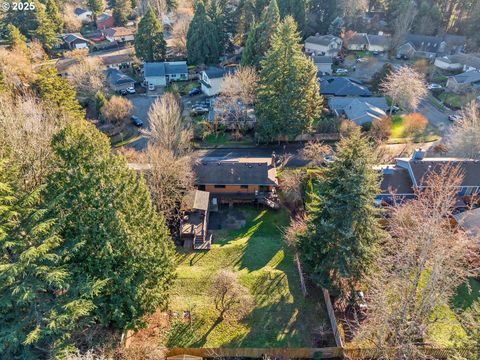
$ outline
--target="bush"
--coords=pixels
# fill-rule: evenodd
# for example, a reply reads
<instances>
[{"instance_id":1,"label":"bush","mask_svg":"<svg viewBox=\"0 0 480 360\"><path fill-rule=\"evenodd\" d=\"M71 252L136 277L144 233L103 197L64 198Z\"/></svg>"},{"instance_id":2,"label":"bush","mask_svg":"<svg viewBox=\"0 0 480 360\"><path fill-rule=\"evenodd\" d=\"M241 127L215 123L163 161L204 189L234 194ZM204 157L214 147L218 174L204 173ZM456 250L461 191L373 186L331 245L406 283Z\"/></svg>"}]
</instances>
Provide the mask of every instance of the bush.
<instances>
[{"instance_id":1,"label":"bush","mask_svg":"<svg viewBox=\"0 0 480 360\"><path fill-rule=\"evenodd\" d=\"M371 130L372 126L372 122L368 121L370 122L367 122L361 125L362 131L365 132L369 132Z\"/></svg>"},{"instance_id":2,"label":"bush","mask_svg":"<svg viewBox=\"0 0 480 360\"><path fill-rule=\"evenodd\" d=\"M385 140L389 138L391 134L392 122L391 118L389 117L382 117L384 118L374 120L371 127L370 132L371 137L377 140Z\"/></svg>"},{"instance_id":3,"label":"bush","mask_svg":"<svg viewBox=\"0 0 480 360\"><path fill-rule=\"evenodd\" d=\"M117 125L121 124L131 116L133 112L133 107L132 103L128 100L122 97L118 96L112 96L109 100L105 101L101 109L101 114L104 120L110 123Z\"/></svg>"},{"instance_id":4,"label":"bush","mask_svg":"<svg viewBox=\"0 0 480 360\"><path fill-rule=\"evenodd\" d=\"M428 125L428 121L426 117L419 113L412 113L404 116L404 132L405 136L417 136L423 133Z\"/></svg>"},{"instance_id":5,"label":"bush","mask_svg":"<svg viewBox=\"0 0 480 360\"><path fill-rule=\"evenodd\" d=\"M330 117L322 117L319 121L317 125L316 129L318 133L338 133L339 131L341 121L338 119Z\"/></svg>"}]
</instances>

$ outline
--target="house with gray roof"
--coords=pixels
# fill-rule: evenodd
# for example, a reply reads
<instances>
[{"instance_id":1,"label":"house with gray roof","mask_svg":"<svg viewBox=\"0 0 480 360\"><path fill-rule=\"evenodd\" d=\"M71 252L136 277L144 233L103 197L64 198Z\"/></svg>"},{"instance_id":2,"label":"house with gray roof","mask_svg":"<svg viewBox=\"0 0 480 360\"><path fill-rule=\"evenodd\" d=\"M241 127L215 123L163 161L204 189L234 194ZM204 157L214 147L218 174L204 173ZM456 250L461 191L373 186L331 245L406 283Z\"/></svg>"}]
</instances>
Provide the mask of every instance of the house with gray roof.
<instances>
[{"instance_id":1,"label":"house with gray roof","mask_svg":"<svg viewBox=\"0 0 480 360\"><path fill-rule=\"evenodd\" d=\"M144 79L145 85L161 86L165 86L169 83L173 81L184 81L188 80L188 69L186 61L179 61L175 62L155 62L145 63L143 69Z\"/></svg>"},{"instance_id":2,"label":"house with gray roof","mask_svg":"<svg viewBox=\"0 0 480 360\"><path fill-rule=\"evenodd\" d=\"M90 43L90 41L85 38L79 33L71 33L67 34L59 35L59 37L63 42L63 47L72 50L78 49L87 48Z\"/></svg>"},{"instance_id":3,"label":"house with gray roof","mask_svg":"<svg viewBox=\"0 0 480 360\"><path fill-rule=\"evenodd\" d=\"M480 70L480 56L477 54L470 54L458 53L460 54L448 55L441 57L437 57L435 60L434 65L439 68L444 70L453 71L469 71Z\"/></svg>"},{"instance_id":4,"label":"house with gray roof","mask_svg":"<svg viewBox=\"0 0 480 360\"><path fill-rule=\"evenodd\" d=\"M384 97L330 97L328 100L328 107L335 116L343 116L359 125L362 125L368 122L381 119L387 116L386 113L389 107Z\"/></svg>"},{"instance_id":5,"label":"house with gray roof","mask_svg":"<svg viewBox=\"0 0 480 360\"><path fill-rule=\"evenodd\" d=\"M360 83L352 79L345 77L324 77L320 79L320 93L325 96L350 96L348 97L357 96L368 97L372 96L371 91Z\"/></svg>"},{"instance_id":6,"label":"house with gray roof","mask_svg":"<svg viewBox=\"0 0 480 360\"><path fill-rule=\"evenodd\" d=\"M465 36L461 36L446 34L442 37L438 36L431 36L416 34L407 34L403 43L397 49L397 57L403 57L410 58L415 57L428 59L432 61L438 56L451 55L463 52L465 47L466 40Z\"/></svg>"},{"instance_id":7,"label":"house with gray roof","mask_svg":"<svg viewBox=\"0 0 480 360\"><path fill-rule=\"evenodd\" d=\"M314 63L317 68L317 71L321 73L331 75L332 73L332 68L333 62L332 57L328 56L321 56L315 55L317 56L312 56L312 59Z\"/></svg>"},{"instance_id":8,"label":"house with gray roof","mask_svg":"<svg viewBox=\"0 0 480 360\"><path fill-rule=\"evenodd\" d=\"M215 67L210 67L200 73L200 83L202 92L208 96L213 96L218 95L221 91L223 83L224 76L234 72L236 68L230 67L225 67L221 68Z\"/></svg>"},{"instance_id":9,"label":"house with gray roof","mask_svg":"<svg viewBox=\"0 0 480 360\"><path fill-rule=\"evenodd\" d=\"M106 78L107 82L112 90L117 91L126 90L127 88L134 87L136 81L130 77L119 70L115 68L110 68L106 70Z\"/></svg>"},{"instance_id":10,"label":"house with gray roof","mask_svg":"<svg viewBox=\"0 0 480 360\"><path fill-rule=\"evenodd\" d=\"M333 35L321 35L317 34L309 37L305 40L305 51L307 54L318 55L323 55L331 57L337 56L342 46L342 39Z\"/></svg>"},{"instance_id":11,"label":"house with gray roof","mask_svg":"<svg viewBox=\"0 0 480 360\"><path fill-rule=\"evenodd\" d=\"M344 39L344 45L346 49L353 51L359 51L368 50L368 46L369 44L368 39L368 35L365 33L357 33L353 32L353 33L349 32L351 33L347 33Z\"/></svg>"},{"instance_id":12,"label":"house with gray roof","mask_svg":"<svg viewBox=\"0 0 480 360\"><path fill-rule=\"evenodd\" d=\"M460 74L454 76L450 76L447 81L446 87L451 91L459 93L467 91L476 90L480 90L480 71L467 71Z\"/></svg>"},{"instance_id":13,"label":"house with gray roof","mask_svg":"<svg viewBox=\"0 0 480 360\"><path fill-rule=\"evenodd\" d=\"M78 7L74 9L74 13L75 17L79 19L82 23L87 23L92 21L92 13L90 10Z\"/></svg>"}]
</instances>

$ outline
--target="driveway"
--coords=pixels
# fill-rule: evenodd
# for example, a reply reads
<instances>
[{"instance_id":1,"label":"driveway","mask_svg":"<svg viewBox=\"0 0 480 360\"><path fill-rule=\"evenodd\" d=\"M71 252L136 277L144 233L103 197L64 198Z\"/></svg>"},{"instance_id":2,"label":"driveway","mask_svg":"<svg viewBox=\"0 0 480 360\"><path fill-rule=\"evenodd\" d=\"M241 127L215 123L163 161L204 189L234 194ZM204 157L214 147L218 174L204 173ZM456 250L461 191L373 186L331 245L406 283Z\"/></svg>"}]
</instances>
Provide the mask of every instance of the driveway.
<instances>
[{"instance_id":1,"label":"driveway","mask_svg":"<svg viewBox=\"0 0 480 360\"><path fill-rule=\"evenodd\" d=\"M438 128L444 134L448 129L452 123L448 120L448 116L455 113L447 109L441 111L436 107L427 99L422 99L417 110L417 111L425 116L431 124Z\"/></svg>"},{"instance_id":2,"label":"driveway","mask_svg":"<svg viewBox=\"0 0 480 360\"><path fill-rule=\"evenodd\" d=\"M151 106L156 99L156 97L147 96L143 95L131 95L127 97L132 103L134 107L133 114L141 119L144 123L143 129L147 129L149 127L148 120L148 112ZM134 148L136 150L142 150L147 146L147 141L143 136L135 142L128 144L128 147Z\"/></svg>"}]
</instances>

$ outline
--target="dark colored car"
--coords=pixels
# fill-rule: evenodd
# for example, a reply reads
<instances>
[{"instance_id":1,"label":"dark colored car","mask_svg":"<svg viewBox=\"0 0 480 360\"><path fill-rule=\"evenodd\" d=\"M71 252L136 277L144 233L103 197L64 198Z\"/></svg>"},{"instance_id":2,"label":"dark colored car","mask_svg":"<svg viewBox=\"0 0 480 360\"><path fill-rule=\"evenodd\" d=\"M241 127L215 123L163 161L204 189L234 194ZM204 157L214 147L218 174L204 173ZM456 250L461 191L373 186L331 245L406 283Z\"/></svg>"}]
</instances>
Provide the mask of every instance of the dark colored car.
<instances>
[{"instance_id":1,"label":"dark colored car","mask_svg":"<svg viewBox=\"0 0 480 360\"><path fill-rule=\"evenodd\" d=\"M201 93L201 89L199 88L195 88L191 90L188 94L189 96L193 96L198 95Z\"/></svg>"},{"instance_id":2,"label":"dark colored car","mask_svg":"<svg viewBox=\"0 0 480 360\"><path fill-rule=\"evenodd\" d=\"M140 127L144 125L142 124L144 124L142 120L136 116L132 116L131 119L132 122L135 126Z\"/></svg>"}]
</instances>

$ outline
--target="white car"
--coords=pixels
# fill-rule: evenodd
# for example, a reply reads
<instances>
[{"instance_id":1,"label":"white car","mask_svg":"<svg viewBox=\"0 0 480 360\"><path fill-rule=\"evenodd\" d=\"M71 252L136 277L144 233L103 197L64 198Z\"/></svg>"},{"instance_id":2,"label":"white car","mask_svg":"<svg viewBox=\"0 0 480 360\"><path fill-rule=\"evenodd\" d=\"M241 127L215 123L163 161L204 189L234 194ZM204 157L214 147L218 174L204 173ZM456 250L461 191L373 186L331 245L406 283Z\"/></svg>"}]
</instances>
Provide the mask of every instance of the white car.
<instances>
[{"instance_id":1,"label":"white car","mask_svg":"<svg viewBox=\"0 0 480 360\"><path fill-rule=\"evenodd\" d=\"M135 94L135 92L136 92L134 87L130 87L126 89L129 94Z\"/></svg>"},{"instance_id":2,"label":"white car","mask_svg":"<svg viewBox=\"0 0 480 360\"><path fill-rule=\"evenodd\" d=\"M433 83L432 83L428 85L428 90L442 89L443 87L441 85Z\"/></svg>"},{"instance_id":3,"label":"white car","mask_svg":"<svg viewBox=\"0 0 480 360\"><path fill-rule=\"evenodd\" d=\"M453 122L457 122L461 120L461 116L456 114L452 115L450 115L449 114L448 119Z\"/></svg>"},{"instance_id":4,"label":"white car","mask_svg":"<svg viewBox=\"0 0 480 360\"><path fill-rule=\"evenodd\" d=\"M340 68L336 70L336 74L347 74L348 72L348 70L343 68Z\"/></svg>"},{"instance_id":5,"label":"white car","mask_svg":"<svg viewBox=\"0 0 480 360\"><path fill-rule=\"evenodd\" d=\"M356 59L356 62L359 63L364 63L368 61L368 59L364 58L360 58Z\"/></svg>"}]
</instances>

